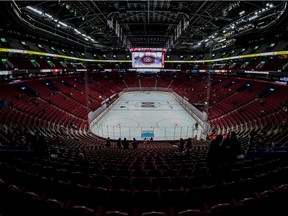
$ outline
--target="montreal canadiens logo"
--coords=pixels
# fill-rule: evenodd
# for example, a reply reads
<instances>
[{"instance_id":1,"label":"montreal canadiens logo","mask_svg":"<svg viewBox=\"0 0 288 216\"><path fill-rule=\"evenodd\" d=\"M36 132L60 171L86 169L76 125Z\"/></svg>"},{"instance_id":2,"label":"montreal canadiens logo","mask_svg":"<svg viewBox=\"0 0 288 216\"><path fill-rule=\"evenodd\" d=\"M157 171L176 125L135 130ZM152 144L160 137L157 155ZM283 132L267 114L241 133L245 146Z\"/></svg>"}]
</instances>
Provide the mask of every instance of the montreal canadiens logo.
<instances>
[{"instance_id":1,"label":"montreal canadiens logo","mask_svg":"<svg viewBox=\"0 0 288 216\"><path fill-rule=\"evenodd\" d=\"M141 58L141 62L144 64L151 64L155 62L155 57L150 55L145 55Z\"/></svg>"}]
</instances>

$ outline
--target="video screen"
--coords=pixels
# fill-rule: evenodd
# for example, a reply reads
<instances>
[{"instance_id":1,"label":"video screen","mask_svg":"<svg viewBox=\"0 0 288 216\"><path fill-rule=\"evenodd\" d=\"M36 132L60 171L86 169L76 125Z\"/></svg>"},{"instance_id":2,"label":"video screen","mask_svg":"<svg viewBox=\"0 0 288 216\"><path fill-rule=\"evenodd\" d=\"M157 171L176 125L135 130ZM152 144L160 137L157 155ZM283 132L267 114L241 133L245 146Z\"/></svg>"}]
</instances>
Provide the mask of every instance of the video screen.
<instances>
[{"instance_id":1,"label":"video screen","mask_svg":"<svg viewBox=\"0 0 288 216\"><path fill-rule=\"evenodd\" d=\"M146 52L141 51L139 52L132 52L132 67L135 68L164 68L164 53L162 52Z\"/></svg>"}]
</instances>

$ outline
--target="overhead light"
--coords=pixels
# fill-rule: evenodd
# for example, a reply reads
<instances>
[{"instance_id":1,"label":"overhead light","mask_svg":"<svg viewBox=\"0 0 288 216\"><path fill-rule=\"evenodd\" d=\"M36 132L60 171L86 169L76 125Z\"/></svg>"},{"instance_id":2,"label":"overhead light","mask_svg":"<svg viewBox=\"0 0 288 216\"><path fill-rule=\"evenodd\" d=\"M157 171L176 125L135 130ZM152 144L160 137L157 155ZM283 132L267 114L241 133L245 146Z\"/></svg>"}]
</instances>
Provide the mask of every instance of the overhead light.
<instances>
[{"instance_id":1,"label":"overhead light","mask_svg":"<svg viewBox=\"0 0 288 216\"><path fill-rule=\"evenodd\" d=\"M69 26L68 25L60 21L59 20L59 24L60 24L65 27Z\"/></svg>"},{"instance_id":2,"label":"overhead light","mask_svg":"<svg viewBox=\"0 0 288 216\"><path fill-rule=\"evenodd\" d=\"M49 18L51 19L52 17L52 15L45 13L44 15Z\"/></svg>"},{"instance_id":3,"label":"overhead light","mask_svg":"<svg viewBox=\"0 0 288 216\"><path fill-rule=\"evenodd\" d=\"M266 3L266 7L268 8L269 6L271 8L275 6L271 3L270 5L270 3Z\"/></svg>"},{"instance_id":4,"label":"overhead light","mask_svg":"<svg viewBox=\"0 0 288 216\"><path fill-rule=\"evenodd\" d=\"M30 6L27 6L26 8L40 15L44 14L43 13L43 12L37 9Z\"/></svg>"},{"instance_id":5,"label":"overhead light","mask_svg":"<svg viewBox=\"0 0 288 216\"><path fill-rule=\"evenodd\" d=\"M245 13L245 11L242 11L238 13L240 14L238 15L243 16Z\"/></svg>"},{"instance_id":6,"label":"overhead light","mask_svg":"<svg viewBox=\"0 0 288 216\"><path fill-rule=\"evenodd\" d=\"M74 30L77 34L81 34L81 32L79 30L75 29Z\"/></svg>"},{"instance_id":7,"label":"overhead light","mask_svg":"<svg viewBox=\"0 0 288 216\"><path fill-rule=\"evenodd\" d=\"M250 21L255 19L259 17L258 15L255 15L251 17L248 19Z\"/></svg>"}]
</instances>

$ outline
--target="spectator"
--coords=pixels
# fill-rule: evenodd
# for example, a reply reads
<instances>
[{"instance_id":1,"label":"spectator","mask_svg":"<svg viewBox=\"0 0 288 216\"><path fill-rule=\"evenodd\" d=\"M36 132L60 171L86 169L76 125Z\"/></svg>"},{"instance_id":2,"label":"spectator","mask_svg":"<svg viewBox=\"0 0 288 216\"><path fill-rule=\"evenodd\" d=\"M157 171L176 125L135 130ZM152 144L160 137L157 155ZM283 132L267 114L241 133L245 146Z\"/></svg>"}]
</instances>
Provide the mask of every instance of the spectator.
<instances>
[{"instance_id":1,"label":"spectator","mask_svg":"<svg viewBox=\"0 0 288 216\"><path fill-rule=\"evenodd\" d=\"M77 156L77 160L80 161L84 161L85 160L85 156L84 155L80 150Z\"/></svg>"},{"instance_id":2,"label":"spectator","mask_svg":"<svg viewBox=\"0 0 288 216\"><path fill-rule=\"evenodd\" d=\"M128 149L129 147L129 143L125 137L122 142L122 145L124 149Z\"/></svg>"},{"instance_id":3,"label":"spectator","mask_svg":"<svg viewBox=\"0 0 288 216\"><path fill-rule=\"evenodd\" d=\"M133 149L137 149L138 147L138 142L134 137L133 139L133 144L132 142Z\"/></svg>"},{"instance_id":4,"label":"spectator","mask_svg":"<svg viewBox=\"0 0 288 216\"><path fill-rule=\"evenodd\" d=\"M207 165L210 173L214 174L218 172L220 168L222 155L221 146L223 140L223 136L221 135L217 135L215 139L210 142L208 151L207 156Z\"/></svg>"},{"instance_id":5,"label":"spectator","mask_svg":"<svg viewBox=\"0 0 288 216\"><path fill-rule=\"evenodd\" d=\"M79 152L77 156L77 161L76 162L81 165L83 166L87 166L88 164L88 162L84 154L84 153L79 150Z\"/></svg>"},{"instance_id":6,"label":"spectator","mask_svg":"<svg viewBox=\"0 0 288 216\"><path fill-rule=\"evenodd\" d=\"M180 138L180 140L178 148L179 152L185 151L184 150L184 148L185 142L183 138Z\"/></svg>"},{"instance_id":7,"label":"spectator","mask_svg":"<svg viewBox=\"0 0 288 216\"><path fill-rule=\"evenodd\" d=\"M199 126L197 121L195 124L195 129L198 130L198 126Z\"/></svg>"},{"instance_id":8,"label":"spectator","mask_svg":"<svg viewBox=\"0 0 288 216\"><path fill-rule=\"evenodd\" d=\"M109 149L111 146L111 141L109 136L106 140L106 145Z\"/></svg>"},{"instance_id":9,"label":"spectator","mask_svg":"<svg viewBox=\"0 0 288 216\"><path fill-rule=\"evenodd\" d=\"M121 148L121 139L120 137L117 141L117 147L120 148Z\"/></svg>"},{"instance_id":10,"label":"spectator","mask_svg":"<svg viewBox=\"0 0 288 216\"><path fill-rule=\"evenodd\" d=\"M237 157L240 153L240 143L236 137L236 133L233 131L232 131L223 142L222 146L223 160L222 159L223 164L222 164L224 169L225 168L229 170L234 164L237 158Z\"/></svg>"}]
</instances>

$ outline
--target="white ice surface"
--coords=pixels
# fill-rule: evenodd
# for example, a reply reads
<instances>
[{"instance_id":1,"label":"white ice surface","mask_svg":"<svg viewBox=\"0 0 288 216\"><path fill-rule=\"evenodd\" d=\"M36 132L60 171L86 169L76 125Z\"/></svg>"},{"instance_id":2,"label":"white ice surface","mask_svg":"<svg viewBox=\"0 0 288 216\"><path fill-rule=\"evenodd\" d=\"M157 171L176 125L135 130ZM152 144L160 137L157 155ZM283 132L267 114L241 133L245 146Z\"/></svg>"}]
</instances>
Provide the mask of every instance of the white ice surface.
<instances>
[{"instance_id":1,"label":"white ice surface","mask_svg":"<svg viewBox=\"0 0 288 216\"><path fill-rule=\"evenodd\" d=\"M152 132L154 135L153 140L179 140L181 137L184 138L200 136L202 129L200 126L195 131L195 120L174 98L172 94L160 92L132 92L123 94L103 117L97 121L97 123L90 129L96 134L103 137L110 137L111 139L126 138L130 140L134 138L140 140L144 138L140 135L144 132ZM143 107L143 102L153 103L154 107Z\"/></svg>"}]
</instances>

